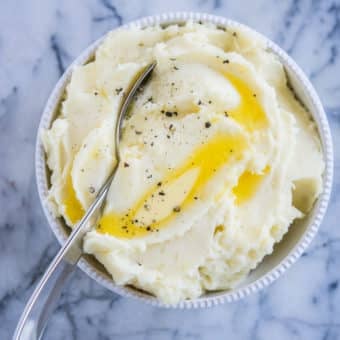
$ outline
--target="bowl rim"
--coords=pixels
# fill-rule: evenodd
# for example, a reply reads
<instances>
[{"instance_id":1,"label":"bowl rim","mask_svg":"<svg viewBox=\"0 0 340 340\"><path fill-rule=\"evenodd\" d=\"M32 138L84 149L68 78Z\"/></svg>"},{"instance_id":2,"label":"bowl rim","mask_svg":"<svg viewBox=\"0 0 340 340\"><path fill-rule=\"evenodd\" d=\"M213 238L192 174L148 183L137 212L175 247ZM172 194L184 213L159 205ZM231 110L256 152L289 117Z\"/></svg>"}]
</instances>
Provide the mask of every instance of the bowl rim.
<instances>
[{"instance_id":1,"label":"bowl rim","mask_svg":"<svg viewBox=\"0 0 340 340\"><path fill-rule=\"evenodd\" d=\"M273 268L251 283L233 290L217 292L209 295L182 301L175 305L164 304L155 297L144 293L128 286L118 286L109 277L89 263L86 259L81 258L77 266L93 279L106 288L122 296L133 297L155 306L169 308L203 308L238 300L252 293L259 291L280 277L304 252L315 236L326 212L332 187L334 158L332 140L328 121L324 109L318 96L310 81L293 59L275 43L255 30L234 20L219 16L196 12L171 12L144 17L115 28L105 34L86 48L67 68L54 87L48 99L40 120L36 139L35 158L35 165L36 179L40 201L49 226L52 230L61 245L67 238L59 226L57 220L52 213L47 198L47 173L45 156L40 135L42 130L49 126L53 119L55 110L60 101L62 94L75 66L80 65L87 61L109 32L124 28L153 26L158 24L165 25L180 23L188 21L201 21L205 23L213 23L220 27L242 28L256 34L264 40L267 46L296 77L304 93L313 105L313 118L317 125L323 149L325 164L325 168L323 176L323 190L312 212L311 220L303 234L284 259Z\"/></svg>"}]
</instances>

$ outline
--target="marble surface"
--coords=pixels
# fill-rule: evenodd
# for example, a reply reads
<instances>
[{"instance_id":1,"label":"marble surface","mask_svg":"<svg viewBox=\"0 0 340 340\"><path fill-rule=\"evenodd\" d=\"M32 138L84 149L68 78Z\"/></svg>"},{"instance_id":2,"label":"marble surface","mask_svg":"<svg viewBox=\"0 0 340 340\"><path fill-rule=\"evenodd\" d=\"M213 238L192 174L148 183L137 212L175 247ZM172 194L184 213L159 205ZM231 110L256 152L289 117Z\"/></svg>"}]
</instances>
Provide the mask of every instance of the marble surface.
<instances>
[{"instance_id":1,"label":"marble surface","mask_svg":"<svg viewBox=\"0 0 340 340\"><path fill-rule=\"evenodd\" d=\"M137 301L117 296L95 283L78 270L73 277L47 330L45 339L102 339L155 339L159 340L198 339L306 339L313 340L340 339L340 231L338 219L340 214L340 180L338 176L340 161L340 1L305 0L267 1L177 0L167 1L145 0L141 1L89 0L45 0L18 1L2 0L0 6L0 239L0 339L9 339L24 305L34 286L58 248L57 242L48 227L37 196L33 161L36 132L42 109L51 90L65 68L88 44L108 30L135 18L167 11L184 10L202 11L229 17L248 24L274 40L293 56L312 80L324 103L331 126L335 147L335 180L331 203L319 234L307 252L285 275L263 292L234 303L203 310L166 310L155 308Z\"/></svg>"}]
</instances>

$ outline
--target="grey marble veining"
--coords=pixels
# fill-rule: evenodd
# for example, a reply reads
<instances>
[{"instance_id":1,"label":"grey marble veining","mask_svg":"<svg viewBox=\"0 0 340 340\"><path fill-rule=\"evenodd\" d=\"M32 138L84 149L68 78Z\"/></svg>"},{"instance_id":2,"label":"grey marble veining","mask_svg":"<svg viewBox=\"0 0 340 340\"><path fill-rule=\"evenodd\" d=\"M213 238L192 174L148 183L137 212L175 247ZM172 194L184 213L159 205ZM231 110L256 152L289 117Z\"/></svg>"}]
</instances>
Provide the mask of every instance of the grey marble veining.
<instances>
[{"instance_id":1,"label":"grey marble veining","mask_svg":"<svg viewBox=\"0 0 340 340\"><path fill-rule=\"evenodd\" d=\"M176 10L189 10L213 13L238 20L251 26L273 39L292 55L311 79L322 99L330 121L335 147L335 182L330 207L317 237L303 257L281 278L266 290L241 301L205 310L168 310L158 309L134 300L117 296L98 285L78 270L73 277L47 330L46 339L100 340L115 339L137 340L220 339L278 340L295 339L321 340L340 339L340 180L338 176L340 164L340 1L307 0L267 1L177 0L167 1L145 0L141 1L89 0L44 0L18 1L2 0L0 6L0 242L0 340L9 339L24 305L39 277L58 248L57 242L48 227L37 196L33 161L36 132L42 109L50 92L67 65L91 42L117 25L142 16Z\"/></svg>"}]
</instances>

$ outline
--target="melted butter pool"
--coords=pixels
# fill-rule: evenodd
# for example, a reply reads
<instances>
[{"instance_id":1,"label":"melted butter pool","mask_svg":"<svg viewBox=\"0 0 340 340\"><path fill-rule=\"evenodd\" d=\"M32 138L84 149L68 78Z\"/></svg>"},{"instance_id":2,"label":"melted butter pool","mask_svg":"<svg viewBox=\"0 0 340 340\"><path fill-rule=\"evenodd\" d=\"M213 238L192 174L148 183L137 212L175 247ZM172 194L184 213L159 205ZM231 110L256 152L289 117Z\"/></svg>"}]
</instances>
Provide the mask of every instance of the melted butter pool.
<instances>
[{"instance_id":1,"label":"melted butter pool","mask_svg":"<svg viewBox=\"0 0 340 340\"><path fill-rule=\"evenodd\" d=\"M166 227L169 222L178 216L182 210L200 198L208 182L221 167L231 161L241 158L242 154L246 147L246 141L242 135L230 135L218 134L194 151L194 152L184 164L177 169L169 172L162 182L155 185L128 211L123 214L111 213L103 216L99 223L98 231L102 233L107 233L114 236L128 238L141 237L151 232L157 232L162 228Z\"/></svg>"},{"instance_id":2,"label":"melted butter pool","mask_svg":"<svg viewBox=\"0 0 340 340\"><path fill-rule=\"evenodd\" d=\"M77 199L72 180L71 173L69 173L66 180L64 192L64 199L63 206L66 217L70 220L72 224L76 224L82 217L84 214L84 210L81 204L78 199Z\"/></svg>"},{"instance_id":3,"label":"melted butter pool","mask_svg":"<svg viewBox=\"0 0 340 340\"><path fill-rule=\"evenodd\" d=\"M267 117L260 103L257 98L256 93L249 88L246 83L233 75L229 74L226 77L238 92L240 96L240 101L239 105L235 108L227 112L227 114L246 129L247 131L252 132L267 127L268 123Z\"/></svg>"},{"instance_id":4,"label":"melted butter pool","mask_svg":"<svg viewBox=\"0 0 340 340\"><path fill-rule=\"evenodd\" d=\"M239 178L237 185L233 189L233 193L235 197L235 201L237 205L241 205L250 199L255 193L265 177L270 171L270 167L268 166L260 173L254 173L249 171L245 171Z\"/></svg>"},{"instance_id":5,"label":"melted butter pool","mask_svg":"<svg viewBox=\"0 0 340 340\"><path fill-rule=\"evenodd\" d=\"M97 229L100 233L107 233L116 237L127 238L142 237L151 232L157 232L175 218L189 205L199 198L208 182L220 168L231 160L241 157L246 145L244 138L239 135L226 135L218 134L195 151L184 164L177 169L169 172L162 182L155 185L138 200L136 204L123 214L111 213L104 215L101 219ZM257 99L255 94L245 83L235 76L228 74L227 78L240 95L240 103L237 107L227 112L228 116L232 118L250 132L265 128L268 123L266 115ZM270 171L268 166L260 175L245 171L240 177L237 185L233 188L236 204L242 204L253 196L265 175ZM78 222L84 214L84 210L76 196L73 186L71 175L68 175L65 187L65 198L63 203L65 214L70 221L74 224Z\"/></svg>"}]
</instances>

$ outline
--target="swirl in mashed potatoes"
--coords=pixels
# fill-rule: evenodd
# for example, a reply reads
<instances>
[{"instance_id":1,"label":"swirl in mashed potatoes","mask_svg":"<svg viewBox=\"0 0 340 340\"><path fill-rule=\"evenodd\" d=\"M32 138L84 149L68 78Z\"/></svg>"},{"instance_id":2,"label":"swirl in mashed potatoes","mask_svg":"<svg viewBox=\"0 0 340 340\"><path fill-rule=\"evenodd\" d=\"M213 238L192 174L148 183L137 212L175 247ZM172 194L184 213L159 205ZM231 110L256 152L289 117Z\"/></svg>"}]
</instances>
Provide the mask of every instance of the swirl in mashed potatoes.
<instances>
[{"instance_id":1,"label":"swirl in mashed potatoes","mask_svg":"<svg viewBox=\"0 0 340 340\"><path fill-rule=\"evenodd\" d=\"M109 193L104 213L97 227L86 235L84 246L86 252L94 255L105 267L118 285L129 284L154 294L164 303L175 303L184 299L197 297L206 291L234 288L268 254L287 231L292 222L308 213L322 189L323 158L315 125L289 88L283 66L273 54L268 51L262 39L245 29L223 30L211 25L189 24L178 26L122 29L109 34L96 52L94 60L74 70L57 118L50 129L44 132L43 139L51 175L50 202L56 216L62 216L71 227L80 219L114 166L114 128L118 109L126 90L138 71L153 60L158 62L151 79L134 100L124 127L123 138L120 146L122 159Z\"/></svg>"}]
</instances>

